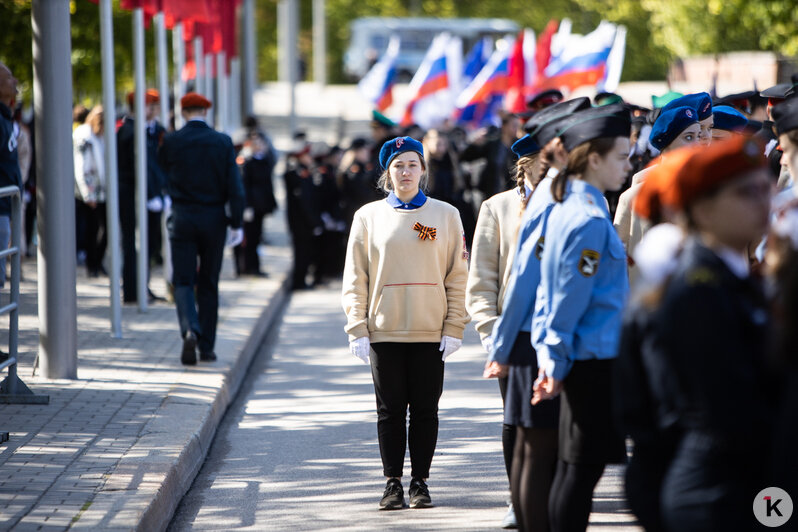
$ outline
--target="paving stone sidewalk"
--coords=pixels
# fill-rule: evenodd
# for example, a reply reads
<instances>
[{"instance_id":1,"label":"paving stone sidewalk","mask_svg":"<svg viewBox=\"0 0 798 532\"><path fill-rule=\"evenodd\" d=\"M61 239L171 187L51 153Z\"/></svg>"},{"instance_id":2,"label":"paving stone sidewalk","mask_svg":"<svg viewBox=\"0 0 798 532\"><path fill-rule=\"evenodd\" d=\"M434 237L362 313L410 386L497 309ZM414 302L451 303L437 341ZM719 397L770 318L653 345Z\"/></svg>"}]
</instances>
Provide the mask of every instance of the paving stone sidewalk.
<instances>
[{"instance_id":1,"label":"paving stone sidewalk","mask_svg":"<svg viewBox=\"0 0 798 532\"><path fill-rule=\"evenodd\" d=\"M38 344L36 269L34 261L22 265L19 376L37 394L50 395L48 405L0 405L0 430L10 432L10 440L0 445L0 530L164 530L175 508L201 466L217 426L235 394L262 339L287 298L286 283L291 258L284 233L269 232L267 236L279 245L266 246L266 278L233 278L231 258L227 255L220 285L220 313L216 349L219 361L186 368L179 361L181 343L174 304L154 303L146 313L139 313L135 306L123 306L123 339L115 339L110 335L108 280L86 278L83 267L78 269L78 380L50 380L30 375ZM153 270L150 286L158 294L166 294L159 270ZM0 335L0 346L7 345L7 325L1 321L4 332Z\"/></svg>"}]
</instances>

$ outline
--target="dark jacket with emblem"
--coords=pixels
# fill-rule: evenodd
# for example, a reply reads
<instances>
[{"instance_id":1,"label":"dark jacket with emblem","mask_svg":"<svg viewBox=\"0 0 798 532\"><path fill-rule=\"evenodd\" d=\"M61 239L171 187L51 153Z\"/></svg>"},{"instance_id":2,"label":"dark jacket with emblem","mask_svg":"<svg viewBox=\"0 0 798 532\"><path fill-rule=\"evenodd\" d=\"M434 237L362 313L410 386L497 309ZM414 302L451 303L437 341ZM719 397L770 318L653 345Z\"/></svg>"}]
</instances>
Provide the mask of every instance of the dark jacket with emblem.
<instances>
[{"instance_id":1,"label":"dark jacket with emblem","mask_svg":"<svg viewBox=\"0 0 798 532\"><path fill-rule=\"evenodd\" d=\"M663 514L667 526L720 530L740 529L742 508L749 508L754 494L767 485L767 462L760 454L770 447L772 429L769 415L775 400L769 386L768 363L766 356L769 321L767 304L758 278L738 278L716 254L694 238L689 238L679 259L678 266L664 287L660 303L649 319L628 328L624 350L639 349L637 356L625 354L630 394L625 400L627 426L635 436L651 442L666 435L676 435L673 455L662 483ZM633 382L635 373L644 381Z\"/></svg>"},{"instance_id":2,"label":"dark jacket with emblem","mask_svg":"<svg viewBox=\"0 0 798 532\"><path fill-rule=\"evenodd\" d=\"M168 179L168 192L176 208L182 205L217 207L229 204L229 224L234 228L241 228L244 203L244 191L235 157L235 149L229 136L215 131L202 121L192 120L178 131L165 136L158 154L160 163L167 173Z\"/></svg>"},{"instance_id":3,"label":"dark jacket with emblem","mask_svg":"<svg viewBox=\"0 0 798 532\"><path fill-rule=\"evenodd\" d=\"M21 187L22 183L18 159L17 144L16 134L14 130L14 123L11 110L4 104L0 103L0 187L13 186ZM10 215L11 211L11 204L9 198L0 198L0 215Z\"/></svg>"}]
</instances>

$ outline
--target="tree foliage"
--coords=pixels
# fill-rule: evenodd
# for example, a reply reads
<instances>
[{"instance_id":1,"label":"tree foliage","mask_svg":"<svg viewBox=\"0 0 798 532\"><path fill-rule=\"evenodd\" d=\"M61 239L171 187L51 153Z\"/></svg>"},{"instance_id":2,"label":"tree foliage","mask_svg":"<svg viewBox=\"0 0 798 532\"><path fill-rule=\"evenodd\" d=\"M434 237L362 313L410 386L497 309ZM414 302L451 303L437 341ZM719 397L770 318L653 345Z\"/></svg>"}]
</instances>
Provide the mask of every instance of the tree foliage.
<instances>
[{"instance_id":1,"label":"tree foliage","mask_svg":"<svg viewBox=\"0 0 798 532\"><path fill-rule=\"evenodd\" d=\"M326 0L328 47L328 69L330 82L343 82L343 54L349 42L349 23L357 17L377 16L498 17L514 19L522 26L541 31L549 20L568 17L573 23L573 32L588 33L603 19L625 25L628 31L626 56L623 80L663 79L670 59L697 54L716 53L743 50L767 50L790 56L798 55L798 0L592 0L412 0L399 4L385 0ZM73 83L76 100L98 101L101 90L101 67L98 6L86 0L71 0L71 16ZM0 60L9 66L22 83L23 99L30 100L32 72L31 0L0 0L0 19L4 28L0 32ZM277 0L256 0L258 79L263 81L277 79ZM119 96L132 89L132 14L119 8L119 0L113 0L116 80ZM309 66L312 55L312 0L300 0L300 53ZM146 75L149 85L154 85L155 75L153 33L151 29L146 32Z\"/></svg>"}]
</instances>

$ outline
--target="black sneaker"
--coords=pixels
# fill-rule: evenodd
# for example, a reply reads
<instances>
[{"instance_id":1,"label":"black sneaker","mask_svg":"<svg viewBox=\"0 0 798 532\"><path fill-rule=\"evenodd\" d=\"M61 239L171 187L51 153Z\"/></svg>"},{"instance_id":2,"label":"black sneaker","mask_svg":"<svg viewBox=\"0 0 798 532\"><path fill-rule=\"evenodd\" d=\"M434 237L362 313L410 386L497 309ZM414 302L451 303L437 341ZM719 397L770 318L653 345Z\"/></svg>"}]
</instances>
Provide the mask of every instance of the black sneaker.
<instances>
[{"instance_id":1,"label":"black sneaker","mask_svg":"<svg viewBox=\"0 0 798 532\"><path fill-rule=\"evenodd\" d=\"M195 334L193 331L189 331L184 338L181 354L181 362L185 365L195 365L197 362L196 355L197 339Z\"/></svg>"},{"instance_id":2,"label":"black sneaker","mask_svg":"<svg viewBox=\"0 0 798 532\"><path fill-rule=\"evenodd\" d=\"M401 509L404 504L404 492L401 483L399 479L392 478L388 480L383 496L379 504L380 510L390 510Z\"/></svg>"},{"instance_id":3,"label":"black sneaker","mask_svg":"<svg viewBox=\"0 0 798 532\"><path fill-rule=\"evenodd\" d=\"M424 508L433 507L429 493L428 487L423 479L412 478L408 492L409 496L409 506L412 508Z\"/></svg>"}]
</instances>

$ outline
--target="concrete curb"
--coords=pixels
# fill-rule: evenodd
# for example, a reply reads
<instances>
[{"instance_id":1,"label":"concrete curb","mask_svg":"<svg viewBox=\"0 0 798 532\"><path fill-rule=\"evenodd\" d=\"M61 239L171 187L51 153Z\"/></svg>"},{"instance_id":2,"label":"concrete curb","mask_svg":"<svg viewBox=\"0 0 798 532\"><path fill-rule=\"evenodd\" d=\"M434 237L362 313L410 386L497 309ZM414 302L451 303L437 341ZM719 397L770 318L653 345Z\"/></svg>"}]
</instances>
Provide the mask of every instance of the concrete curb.
<instances>
[{"instance_id":1,"label":"concrete curb","mask_svg":"<svg viewBox=\"0 0 798 532\"><path fill-rule=\"evenodd\" d=\"M229 354L220 357L220 368L200 365L190 370L178 369L185 376L173 381L154 415L146 421L134 445L128 449L114 470L105 475L105 484L95 496L72 520L69 529L116 531L161 531L167 528L182 498L190 488L205 460L218 427L246 377L248 369L266 337L277 323L290 297L290 274L282 273L263 308L259 302L257 293L250 291L243 301L238 298L225 316L220 315L220 330L229 329L229 334L217 339L217 352Z\"/></svg>"},{"instance_id":2,"label":"concrete curb","mask_svg":"<svg viewBox=\"0 0 798 532\"><path fill-rule=\"evenodd\" d=\"M287 274L281 286L274 294L253 328L247 341L238 356L233 366L224 377L224 381L213 402L209 407L199 427L178 457L171 465L160 488L142 514L136 530L143 531L165 530L170 522L179 503L190 487L204 462L217 429L227 409L235 397L246 376L246 372L264 340L277 321L290 296L290 275ZM174 402L165 408L180 408L180 403Z\"/></svg>"}]
</instances>

